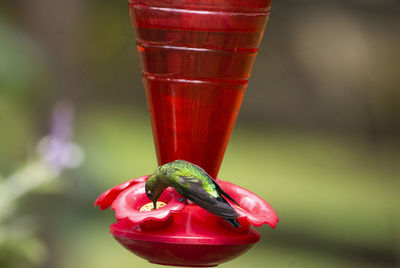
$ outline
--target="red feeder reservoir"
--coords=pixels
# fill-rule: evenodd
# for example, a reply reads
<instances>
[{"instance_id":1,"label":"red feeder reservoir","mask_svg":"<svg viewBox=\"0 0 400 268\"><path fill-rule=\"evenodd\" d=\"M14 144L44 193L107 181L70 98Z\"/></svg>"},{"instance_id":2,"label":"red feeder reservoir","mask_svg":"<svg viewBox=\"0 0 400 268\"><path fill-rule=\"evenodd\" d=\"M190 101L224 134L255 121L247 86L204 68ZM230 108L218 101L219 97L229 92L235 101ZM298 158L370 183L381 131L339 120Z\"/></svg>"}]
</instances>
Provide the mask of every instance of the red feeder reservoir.
<instances>
[{"instance_id":1,"label":"red feeder reservoir","mask_svg":"<svg viewBox=\"0 0 400 268\"><path fill-rule=\"evenodd\" d=\"M237 116L268 17L270 8L270 0L133 0L128 3L133 27L136 33L138 51L140 56L158 163L160 165L179 159L191 162L205 169L212 177L216 178ZM235 199L241 207L231 203L238 213L241 227L235 229L225 221L190 202L186 205L178 200L181 196L173 188L168 188L158 200L157 209L153 210L153 205L145 193L146 176L123 183L105 192L94 203L103 210L109 207L115 211L117 222L110 226L110 231L117 241L133 253L153 263L178 266L209 267L228 261L244 253L261 239L259 233L252 228L267 224L275 228L279 218L268 203L250 191L226 181L216 180L222 189Z\"/></svg>"}]
</instances>

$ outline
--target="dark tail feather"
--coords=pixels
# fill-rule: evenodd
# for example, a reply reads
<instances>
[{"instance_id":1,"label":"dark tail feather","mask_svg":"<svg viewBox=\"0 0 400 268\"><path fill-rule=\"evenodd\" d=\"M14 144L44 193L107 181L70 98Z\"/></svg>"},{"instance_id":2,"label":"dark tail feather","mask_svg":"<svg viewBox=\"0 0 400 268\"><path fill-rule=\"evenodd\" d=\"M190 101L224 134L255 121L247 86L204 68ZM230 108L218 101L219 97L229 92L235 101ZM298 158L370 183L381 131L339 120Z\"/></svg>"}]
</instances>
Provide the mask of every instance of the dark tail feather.
<instances>
[{"instance_id":1,"label":"dark tail feather","mask_svg":"<svg viewBox=\"0 0 400 268\"><path fill-rule=\"evenodd\" d=\"M214 184L215 185L218 192L227 198L231 201L235 203L236 205L240 207L240 205L228 194L224 191L222 189L219 185L214 179L210 177L211 180Z\"/></svg>"},{"instance_id":2,"label":"dark tail feather","mask_svg":"<svg viewBox=\"0 0 400 268\"><path fill-rule=\"evenodd\" d=\"M236 218L230 219L225 218L225 220L235 228L237 228L241 227L240 223L238 222Z\"/></svg>"},{"instance_id":3,"label":"dark tail feather","mask_svg":"<svg viewBox=\"0 0 400 268\"><path fill-rule=\"evenodd\" d=\"M221 194L227 198L231 201L235 203L236 205L240 207L240 205L229 195L220 188L221 190Z\"/></svg>"}]
</instances>

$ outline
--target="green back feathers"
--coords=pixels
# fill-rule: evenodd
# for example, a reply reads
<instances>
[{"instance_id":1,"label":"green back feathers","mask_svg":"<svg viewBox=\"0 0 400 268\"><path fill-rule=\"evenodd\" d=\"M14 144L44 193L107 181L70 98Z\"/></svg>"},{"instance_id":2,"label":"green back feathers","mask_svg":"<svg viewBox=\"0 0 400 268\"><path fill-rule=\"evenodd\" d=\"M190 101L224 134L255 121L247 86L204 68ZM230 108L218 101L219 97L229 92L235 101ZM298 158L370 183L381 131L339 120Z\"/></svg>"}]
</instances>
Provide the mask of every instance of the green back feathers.
<instances>
[{"instance_id":1,"label":"green back feathers","mask_svg":"<svg viewBox=\"0 0 400 268\"><path fill-rule=\"evenodd\" d=\"M193 184L201 184L201 186L211 197L216 198L220 195L219 194L211 178L203 169L196 165L190 163L183 160L177 160L171 163L170 162L171 167L170 180L171 185L175 185L179 184L181 187L188 188Z\"/></svg>"}]
</instances>

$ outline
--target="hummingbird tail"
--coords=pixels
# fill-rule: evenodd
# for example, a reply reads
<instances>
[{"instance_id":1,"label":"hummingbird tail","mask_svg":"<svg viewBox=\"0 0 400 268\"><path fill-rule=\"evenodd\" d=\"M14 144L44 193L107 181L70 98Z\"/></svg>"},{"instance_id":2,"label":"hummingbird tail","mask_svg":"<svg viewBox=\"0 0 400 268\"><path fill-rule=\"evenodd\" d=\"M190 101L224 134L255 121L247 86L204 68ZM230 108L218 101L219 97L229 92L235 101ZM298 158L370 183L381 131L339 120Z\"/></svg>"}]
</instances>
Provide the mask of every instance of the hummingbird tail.
<instances>
[{"instance_id":1,"label":"hummingbird tail","mask_svg":"<svg viewBox=\"0 0 400 268\"><path fill-rule=\"evenodd\" d=\"M231 219L225 218L224 219L235 228L237 228L241 227L240 223L238 222L236 218Z\"/></svg>"}]
</instances>

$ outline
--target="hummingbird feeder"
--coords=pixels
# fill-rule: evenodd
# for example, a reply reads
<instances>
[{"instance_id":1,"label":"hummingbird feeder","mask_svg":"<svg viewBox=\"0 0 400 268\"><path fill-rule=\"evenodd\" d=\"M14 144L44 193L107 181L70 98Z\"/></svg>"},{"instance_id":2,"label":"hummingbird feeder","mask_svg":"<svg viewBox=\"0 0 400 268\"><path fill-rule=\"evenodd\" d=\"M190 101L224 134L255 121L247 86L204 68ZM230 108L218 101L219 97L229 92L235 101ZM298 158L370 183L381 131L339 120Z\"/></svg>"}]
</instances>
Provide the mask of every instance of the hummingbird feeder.
<instances>
[{"instance_id":1,"label":"hummingbird feeder","mask_svg":"<svg viewBox=\"0 0 400 268\"><path fill-rule=\"evenodd\" d=\"M130 0L129 7L132 24L135 31L152 126L155 146L159 165L179 159L185 160L200 166L212 177L216 178L235 122L270 11L270 0ZM153 263L167 265L201 267L215 266L239 256L252 247L261 237L251 226L259 227L266 223L275 229L279 217L268 203L250 191L226 181L216 180L223 190L235 199L240 206L230 203L238 213L239 228L234 228L221 218L190 202L186 204L179 201L181 197L173 188L168 188L159 199L155 211L145 192L146 176L125 182L106 191L94 203L103 210L111 207L115 212L117 222L110 226L110 231L116 240L133 253Z\"/></svg>"}]
</instances>

